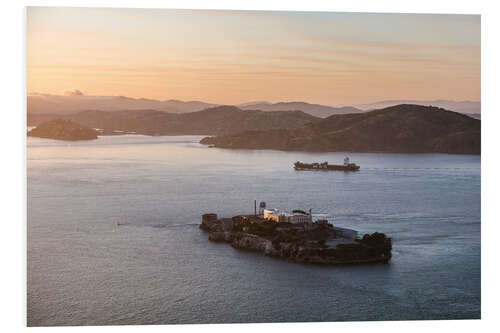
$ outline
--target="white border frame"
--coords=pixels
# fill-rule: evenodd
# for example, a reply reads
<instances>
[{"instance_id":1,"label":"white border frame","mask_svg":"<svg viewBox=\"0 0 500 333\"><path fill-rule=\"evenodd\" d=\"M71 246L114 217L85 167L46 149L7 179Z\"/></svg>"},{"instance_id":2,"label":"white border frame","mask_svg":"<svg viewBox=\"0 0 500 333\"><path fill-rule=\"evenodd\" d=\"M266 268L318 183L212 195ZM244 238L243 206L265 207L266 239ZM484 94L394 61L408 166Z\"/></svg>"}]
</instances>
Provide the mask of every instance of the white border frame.
<instances>
[{"instance_id":1,"label":"white border frame","mask_svg":"<svg viewBox=\"0 0 500 333\"><path fill-rule=\"evenodd\" d=\"M469 332L473 330L492 331L499 326L496 322L499 294L499 272L497 256L499 252L499 214L495 207L499 199L498 184L500 165L496 144L499 140L500 112L497 93L499 72L497 63L499 58L498 33L500 29L499 5L494 1L430 0L409 1L377 0L355 0L339 2L314 0L304 1L293 0L271 1L258 0L239 2L223 0L201 1L187 0L181 1L155 0L128 1L90 0L41 1L4 2L1 11L2 37L2 69L1 88L3 100L2 109L2 181L2 229L0 242L2 258L0 313L2 327L14 329L26 329L26 139L25 30L25 6L123 7L138 8L242 9L320 11L430 13L482 14L482 143L482 251L482 320L363 322L335 323L315 323L210 325L125 326L37 328L31 330L43 331L55 329L62 331L72 330L113 331L127 332L136 330L187 332L198 330L217 332L268 330L284 329L293 332L308 330L328 331L335 330L386 332L402 332L439 331L452 329L456 332Z\"/></svg>"}]
</instances>

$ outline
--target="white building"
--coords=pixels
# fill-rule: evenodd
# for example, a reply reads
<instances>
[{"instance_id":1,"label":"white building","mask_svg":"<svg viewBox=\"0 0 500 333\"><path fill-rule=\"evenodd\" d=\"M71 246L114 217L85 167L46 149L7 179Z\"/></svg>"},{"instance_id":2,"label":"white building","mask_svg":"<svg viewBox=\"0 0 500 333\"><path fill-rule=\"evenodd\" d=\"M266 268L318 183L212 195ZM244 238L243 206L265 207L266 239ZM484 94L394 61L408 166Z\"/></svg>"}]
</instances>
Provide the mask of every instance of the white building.
<instances>
[{"instance_id":1,"label":"white building","mask_svg":"<svg viewBox=\"0 0 500 333\"><path fill-rule=\"evenodd\" d=\"M312 223L311 215L306 213L294 211L293 214L288 213L277 209L264 209L263 216L265 219L274 221L278 223L282 223L285 222L297 224L298 223Z\"/></svg>"},{"instance_id":2,"label":"white building","mask_svg":"<svg viewBox=\"0 0 500 333\"><path fill-rule=\"evenodd\" d=\"M298 214L296 213L292 215L291 219L291 223L311 223L311 216L307 214Z\"/></svg>"},{"instance_id":3,"label":"white building","mask_svg":"<svg viewBox=\"0 0 500 333\"><path fill-rule=\"evenodd\" d=\"M278 209L264 208L263 211L263 215L264 219L277 222L275 223L282 223L305 224L311 226L313 222L324 223L333 223L333 217L328 214L319 214L321 213L314 214L310 211L307 213L303 211L299 210L294 210L291 214L284 211ZM337 234L337 235L344 238L353 239L353 240L358 238L358 233L356 230L334 226L333 225L333 229Z\"/></svg>"},{"instance_id":4,"label":"white building","mask_svg":"<svg viewBox=\"0 0 500 333\"><path fill-rule=\"evenodd\" d=\"M281 211L277 209L264 209L263 212L263 216L265 219L274 221L278 223L281 222L288 222L290 218L290 214L288 214L285 212Z\"/></svg>"}]
</instances>

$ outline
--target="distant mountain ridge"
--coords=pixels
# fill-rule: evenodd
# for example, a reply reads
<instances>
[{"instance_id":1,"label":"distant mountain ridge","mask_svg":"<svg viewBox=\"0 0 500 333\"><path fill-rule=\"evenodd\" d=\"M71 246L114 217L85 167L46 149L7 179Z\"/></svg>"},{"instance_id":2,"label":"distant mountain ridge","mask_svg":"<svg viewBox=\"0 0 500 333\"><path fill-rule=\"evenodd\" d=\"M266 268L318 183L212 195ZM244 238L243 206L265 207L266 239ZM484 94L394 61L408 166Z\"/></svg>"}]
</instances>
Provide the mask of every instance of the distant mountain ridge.
<instances>
[{"instance_id":1,"label":"distant mountain ridge","mask_svg":"<svg viewBox=\"0 0 500 333\"><path fill-rule=\"evenodd\" d=\"M480 121L465 115L440 108L416 105L409 105L403 104L369 112L341 115L334 115L316 122L307 124L301 128L292 130L287 129L268 131L249 131L235 134L204 138L201 143L214 145L221 148L244 149L271 149L291 151L307 151L328 152L332 151L359 152L433 153L474 154L481 154L481 125Z\"/></svg>"},{"instance_id":2,"label":"distant mountain ridge","mask_svg":"<svg viewBox=\"0 0 500 333\"><path fill-rule=\"evenodd\" d=\"M33 114L55 114L66 115L88 110L112 111L131 110L144 110L151 109L173 113L182 113L198 111L215 106L214 104L197 101L192 101L166 100L162 101L142 98L138 99L122 96L98 96L76 95L67 96L46 94L30 94L27 98L27 105L28 113Z\"/></svg>"},{"instance_id":3,"label":"distant mountain ridge","mask_svg":"<svg viewBox=\"0 0 500 333\"><path fill-rule=\"evenodd\" d=\"M352 106L362 110L366 111L384 108L397 105L404 104L410 104L426 106L433 106L457 112L459 113L470 114L477 118L480 118L480 116L475 116L481 114L481 102L477 101L462 101L444 100L438 99L440 100L391 100L379 101L374 103L362 104L356 104Z\"/></svg>"},{"instance_id":4,"label":"distant mountain ridge","mask_svg":"<svg viewBox=\"0 0 500 333\"><path fill-rule=\"evenodd\" d=\"M137 99L123 96L90 96L79 93L72 95L31 94L27 95L27 107L29 115L53 114L66 115L90 110L111 111L138 110L156 110L171 113L186 113L199 111L216 106L218 104L206 103L201 101L159 100L141 98ZM309 103L301 101L272 103L263 101L243 103L235 106L244 110L259 110L268 112L281 111L301 111L317 117L324 118L337 114L358 113L400 104L410 104L441 107L453 111L471 115L476 118L480 118L481 102L467 101L434 100L430 101L406 100L389 100L368 104L332 106Z\"/></svg>"},{"instance_id":5,"label":"distant mountain ridge","mask_svg":"<svg viewBox=\"0 0 500 333\"><path fill-rule=\"evenodd\" d=\"M237 105L241 108L247 110L251 109L251 110L274 111L281 111L296 110L311 114L312 115L317 117L324 118L337 114L358 113L364 111L351 106L334 107L317 104L313 104L304 102L280 102L276 103L260 102L255 103L248 103Z\"/></svg>"}]
</instances>

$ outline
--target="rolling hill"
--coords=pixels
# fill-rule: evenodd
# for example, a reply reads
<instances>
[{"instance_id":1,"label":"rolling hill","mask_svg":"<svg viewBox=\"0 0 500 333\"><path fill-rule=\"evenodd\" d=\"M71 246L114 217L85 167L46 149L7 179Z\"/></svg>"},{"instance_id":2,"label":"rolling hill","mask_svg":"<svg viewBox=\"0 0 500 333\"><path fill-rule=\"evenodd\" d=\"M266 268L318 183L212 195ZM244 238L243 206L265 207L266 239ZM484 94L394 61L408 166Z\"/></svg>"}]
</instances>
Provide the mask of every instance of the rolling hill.
<instances>
[{"instance_id":1,"label":"rolling hill","mask_svg":"<svg viewBox=\"0 0 500 333\"><path fill-rule=\"evenodd\" d=\"M404 104L410 104L426 106L433 106L461 113L468 114L473 117L478 118L480 117L481 109L481 102L477 101L460 101L446 100L441 99L437 100L386 100L373 103L352 105L355 107L362 110L367 111L384 108L397 105Z\"/></svg>"},{"instance_id":2,"label":"rolling hill","mask_svg":"<svg viewBox=\"0 0 500 333\"><path fill-rule=\"evenodd\" d=\"M323 120L307 124L301 128L295 129L265 130L254 130L235 134L204 138L201 143L214 145L222 148L245 149L267 149L309 151L386 152L409 153L436 153L481 154L481 121L462 114L434 107L416 105L402 104L378 110L362 113L331 116Z\"/></svg>"},{"instance_id":3,"label":"rolling hill","mask_svg":"<svg viewBox=\"0 0 500 333\"><path fill-rule=\"evenodd\" d=\"M325 118L337 114L344 114L351 113L364 112L364 111L350 106L336 107L327 106L318 104L314 104L303 102L281 102L277 103L259 102L254 103L247 103L239 105L240 108L247 110L277 111L287 111L292 110L301 111L312 115L321 118Z\"/></svg>"},{"instance_id":4,"label":"rolling hill","mask_svg":"<svg viewBox=\"0 0 500 333\"><path fill-rule=\"evenodd\" d=\"M299 111L266 112L255 110L242 110L233 106L219 106L196 112L177 114L153 110L131 110L108 112L110 111L85 111L64 116L64 118L89 127L98 129L104 134L133 133L148 135L217 135L232 134L249 130L266 130L286 128L291 129L300 128L308 123L320 121L320 119ZM48 117L37 116L45 122Z\"/></svg>"},{"instance_id":5,"label":"rolling hill","mask_svg":"<svg viewBox=\"0 0 500 333\"><path fill-rule=\"evenodd\" d=\"M218 105L200 101L158 100L142 98L134 98L122 96L95 96L85 95L78 90L78 94L64 95L42 94L32 93L27 96L27 106L28 116L34 119L41 114L44 118L51 114L55 117L62 115L67 115L89 110L110 111L141 110L154 110L172 113L187 113L199 111L217 106ZM480 118L481 102L473 101L431 100L426 101L416 100L388 100L367 104L332 106L308 103L303 101L270 103L263 101L251 102L235 105L242 110L258 110L270 112L279 111L301 111L320 118L326 118L332 115L355 113L359 113L401 104L411 104L427 106L434 106L461 113L467 114L475 118Z\"/></svg>"},{"instance_id":6,"label":"rolling hill","mask_svg":"<svg viewBox=\"0 0 500 333\"><path fill-rule=\"evenodd\" d=\"M63 95L41 94L31 94L27 96L27 106L28 114L34 115L39 114L47 114L66 115L88 110L113 111L132 110L142 110L151 109L173 113L182 113L199 111L215 105L198 101L191 101L167 100L163 101L141 98L137 99L123 96L102 96L74 95L69 96Z\"/></svg>"}]
</instances>

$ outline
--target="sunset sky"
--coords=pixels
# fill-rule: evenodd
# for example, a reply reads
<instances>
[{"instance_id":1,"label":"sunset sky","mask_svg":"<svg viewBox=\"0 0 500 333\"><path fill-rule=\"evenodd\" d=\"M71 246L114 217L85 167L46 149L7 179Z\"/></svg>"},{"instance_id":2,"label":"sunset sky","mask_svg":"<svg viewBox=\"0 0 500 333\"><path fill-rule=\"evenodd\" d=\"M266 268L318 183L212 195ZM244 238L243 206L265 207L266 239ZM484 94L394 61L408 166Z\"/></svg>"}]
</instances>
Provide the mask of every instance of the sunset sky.
<instances>
[{"instance_id":1,"label":"sunset sky","mask_svg":"<svg viewBox=\"0 0 500 333\"><path fill-rule=\"evenodd\" d=\"M70 89L77 89L88 95L121 95L138 98L197 100L221 104L235 104L252 101L304 101L331 105L365 103L389 99L428 99L480 100L480 15L355 14L351 13L225 11L146 9L114 9L29 7L27 13L27 88L29 93L61 94Z\"/></svg>"}]
</instances>

